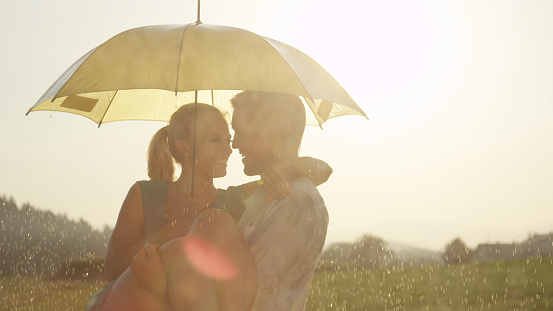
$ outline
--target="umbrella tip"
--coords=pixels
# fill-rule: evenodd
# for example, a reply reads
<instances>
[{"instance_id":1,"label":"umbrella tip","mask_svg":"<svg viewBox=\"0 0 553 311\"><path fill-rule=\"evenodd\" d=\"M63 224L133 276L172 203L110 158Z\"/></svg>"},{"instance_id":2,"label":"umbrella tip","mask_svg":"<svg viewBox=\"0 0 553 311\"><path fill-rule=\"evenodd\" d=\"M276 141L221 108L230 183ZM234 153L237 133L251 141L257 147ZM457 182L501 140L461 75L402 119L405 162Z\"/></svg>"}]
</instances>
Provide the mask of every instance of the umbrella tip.
<instances>
[{"instance_id":1,"label":"umbrella tip","mask_svg":"<svg viewBox=\"0 0 553 311\"><path fill-rule=\"evenodd\" d=\"M197 13L197 18L196 25L200 24L202 23L200 19L200 0L198 0Z\"/></svg>"}]
</instances>

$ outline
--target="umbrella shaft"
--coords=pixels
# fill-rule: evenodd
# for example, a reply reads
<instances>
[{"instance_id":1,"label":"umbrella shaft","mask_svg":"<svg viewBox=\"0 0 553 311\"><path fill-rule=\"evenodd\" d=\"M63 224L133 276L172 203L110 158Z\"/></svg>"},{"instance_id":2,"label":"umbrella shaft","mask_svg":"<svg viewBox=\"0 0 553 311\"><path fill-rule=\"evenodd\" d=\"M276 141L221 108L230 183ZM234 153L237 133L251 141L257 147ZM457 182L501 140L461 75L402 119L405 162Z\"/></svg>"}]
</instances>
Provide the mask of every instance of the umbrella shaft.
<instances>
[{"instance_id":1,"label":"umbrella shaft","mask_svg":"<svg viewBox=\"0 0 553 311\"><path fill-rule=\"evenodd\" d=\"M196 24L197 24L201 23L200 18L200 0L198 0L197 16L197 19Z\"/></svg>"},{"instance_id":2,"label":"umbrella shaft","mask_svg":"<svg viewBox=\"0 0 553 311\"><path fill-rule=\"evenodd\" d=\"M194 113L193 130L193 136L192 157L192 162L191 183L191 189L190 196L193 197L194 195L194 184L195 176L196 154L196 147L197 125L197 113L198 95L198 91L195 91Z\"/></svg>"}]
</instances>

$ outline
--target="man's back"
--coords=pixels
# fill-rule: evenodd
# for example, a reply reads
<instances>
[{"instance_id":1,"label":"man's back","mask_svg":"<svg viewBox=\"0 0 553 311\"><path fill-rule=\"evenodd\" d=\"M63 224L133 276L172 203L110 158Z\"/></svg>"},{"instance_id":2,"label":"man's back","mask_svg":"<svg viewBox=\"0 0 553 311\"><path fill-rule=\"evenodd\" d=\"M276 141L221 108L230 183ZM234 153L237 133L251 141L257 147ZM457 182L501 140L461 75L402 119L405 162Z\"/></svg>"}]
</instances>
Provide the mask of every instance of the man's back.
<instances>
[{"instance_id":1,"label":"man's back","mask_svg":"<svg viewBox=\"0 0 553 311\"><path fill-rule=\"evenodd\" d=\"M307 179L301 178L290 182L292 194L283 200L267 202L267 195L261 188L246 201L246 210L238 225L253 253L256 260L259 276L259 282L257 296L252 310L303 310L308 293L311 279L316 267L317 261L323 249L328 223L328 214L322 198L313 184Z\"/></svg>"}]
</instances>

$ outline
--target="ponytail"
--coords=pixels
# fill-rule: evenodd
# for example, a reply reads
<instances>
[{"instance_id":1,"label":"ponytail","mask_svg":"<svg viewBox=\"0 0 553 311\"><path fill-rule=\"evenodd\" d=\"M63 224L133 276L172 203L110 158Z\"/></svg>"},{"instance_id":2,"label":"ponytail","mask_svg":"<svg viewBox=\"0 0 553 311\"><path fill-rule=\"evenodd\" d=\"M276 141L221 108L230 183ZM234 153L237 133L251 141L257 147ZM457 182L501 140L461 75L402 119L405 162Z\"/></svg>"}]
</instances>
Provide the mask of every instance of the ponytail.
<instances>
[{"instance_id":1,"label":"ponytail","mask_svg":"<svg viewBox=\"0 0 553 311\"><path fill-rule=\"evenodd\" d=\"M173 158L169 149L168 138L168 126L164 126L154 134L149 145L147 157L148 167L148 176L153 180L167 181L170 182L174 181L174 171L175 173Z\"/></svg>"}]
</instances>

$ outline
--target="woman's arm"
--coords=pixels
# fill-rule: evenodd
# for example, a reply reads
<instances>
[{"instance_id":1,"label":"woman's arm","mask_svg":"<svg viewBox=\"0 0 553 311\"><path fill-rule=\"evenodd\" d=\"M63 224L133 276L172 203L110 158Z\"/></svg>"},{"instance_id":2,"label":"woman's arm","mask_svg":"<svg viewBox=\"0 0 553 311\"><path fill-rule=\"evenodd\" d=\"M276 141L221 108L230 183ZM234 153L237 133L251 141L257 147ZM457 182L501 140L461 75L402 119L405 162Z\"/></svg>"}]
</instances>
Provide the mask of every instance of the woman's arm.
<instances>
[{"instance_id":1,"label":"woman's arm","mask_svg":"<svg viewBox=\"0 0 553 311\"><path fill-rule=\"evenodd\" d=\"M193 221L184 214L180 215L175 221L169 222L148 238L144 239L144 233L145 221L143 213L141 188L139 183L135 183L131 188L124 201L115 227L109 243L104 266L104 274L109 282L119 277L131 264L134 257L146 244L161 245L173 239L186 235Z\"/></svg>"},{"instance_id":2,"label":"woman's arm","mask_svg":"<svg viewBox=\"0 0 553 311\"><path fill-rule=\"evenodd\" d=\"M130 189L123 203L112 235L110 239L104 265L104 273L108 281L116 279L124 270L130 266L133 258L140 249L141 240L143 235L144 225L144 220L142 208L142 202L140 185L136 182Z\"/></svg>"},{"instance_id":3,"label":"woman's arm","mask_svg":"<svg viewBox=\"0 0 553 311\"><path fill-rule=\"evenodd\" d=\"M282 159L265 170L261 176L262 181L256 181L245 184L241 187L250 195L259 187L263 187L268 193L274 197L281 199L289 195L290 191L287 180L293 177L298 176L304 177L309 179L317 186L327 181L333 171L331 167L325 162L319 159L308 157L298 157L296 158L288 158Z\"/></svg>"},{"instance_id":4,"label":"woman's arm","mask_svg":"<svg viewBox=\"0 0 553 311\"><path fill-rule=\"evenodd\" d=\"M262 186L271 198L285 199L291 192L287 179L296 176L300 176L308 178L317 186L323 183L328 179L332 172L332 168L324 161L310 157L282 159L267 169L261 176L260 180L247 183L240 186L230 187L225 191L224 200L225 203L218 207L230 213L238 222L245 210L245 206L244 201L258 189Z\"/></svg>"},{"instance_id":5,"label":"woman's arm","mask_svg":"<svg viewBox=\"0 0 553 311\"><path fill-rule=\"evenodd\" d=\"M279 161L283 167L283 171L287 171L288 177L299 176L304 177L309 179L317 186L318 186L326 182L332 173L333 171L329 164L322 160L316 158L308 157L299 157L297 158L290 158Z\"/></svg>"}]
</instances>

